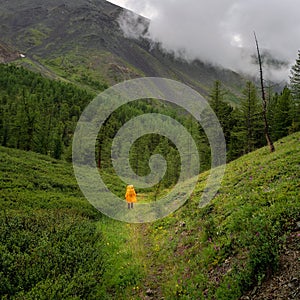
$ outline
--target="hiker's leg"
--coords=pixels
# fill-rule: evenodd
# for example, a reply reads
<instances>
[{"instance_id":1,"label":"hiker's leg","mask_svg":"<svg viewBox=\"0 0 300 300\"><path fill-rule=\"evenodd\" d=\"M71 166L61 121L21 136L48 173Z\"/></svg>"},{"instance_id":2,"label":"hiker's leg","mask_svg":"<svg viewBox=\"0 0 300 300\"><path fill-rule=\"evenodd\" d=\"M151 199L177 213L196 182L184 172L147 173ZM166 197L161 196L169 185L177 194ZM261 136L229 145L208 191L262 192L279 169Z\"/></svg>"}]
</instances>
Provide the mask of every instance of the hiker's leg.
<instances>
[{"instance_id":1,"label":"hiker's leg","mask_svg":"<svg viewBox=\"0 0 300 300\"><path fill-rule=\"evenodd\" d=\"M128 201L128 209L130 209L130 203Z\"/></svg>"},{"instance_id":2,"label":"hiker's leg","mask_svg":"<svg viewBox=\"0 0 300 300\"><path fill-rule=\"evenodd\" d=\"M131 208L133 208L133 201L131 204Z\"/></svg>"}]
</instances>

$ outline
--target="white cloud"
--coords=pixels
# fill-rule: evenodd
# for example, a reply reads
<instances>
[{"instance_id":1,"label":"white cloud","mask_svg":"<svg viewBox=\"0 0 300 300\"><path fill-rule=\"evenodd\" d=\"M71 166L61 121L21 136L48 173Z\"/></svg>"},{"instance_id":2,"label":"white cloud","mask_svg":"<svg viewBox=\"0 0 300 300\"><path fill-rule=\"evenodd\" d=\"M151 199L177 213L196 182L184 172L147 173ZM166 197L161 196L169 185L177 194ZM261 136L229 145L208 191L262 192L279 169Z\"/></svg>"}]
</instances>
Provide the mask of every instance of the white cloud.
<instances>
[{"instance_id":1,"label":"white cloud","mask_svg":"<svg viewBox=\"0 0 300 300\"><path fill-rule=\"evenodd\" d=\"M300 29L299 6L298 0L266 0L262 1L256 0L165 0L124 0L118 4L151 18L149 30L149 36L154 40L161 43L165 50L184 54L190 59L198 58L203 61L218 64L231 69L251 73L257 72L257 67L252 65L250 54L255 53L255 45L253 31L257 34L261 49L267 49L277 58L294 64L300 44ZM265 73L274 79L287 79L289 68L268 70Z\"/></svg>"},{"instance_id":2,"label":"white cloud","mask_svg":"<svg viewBox=\"0 0 300 300\"><path fill-rule=\"evenodd\" d=\"M119 25L123 32L125 37L130 38L137 39L145 34L145 33L147 29L147 24L142 22L141 21L139 15L134 13L131 11L125 11L120 17L118 21L119 21Z\"/></svg>"}]
</instances>

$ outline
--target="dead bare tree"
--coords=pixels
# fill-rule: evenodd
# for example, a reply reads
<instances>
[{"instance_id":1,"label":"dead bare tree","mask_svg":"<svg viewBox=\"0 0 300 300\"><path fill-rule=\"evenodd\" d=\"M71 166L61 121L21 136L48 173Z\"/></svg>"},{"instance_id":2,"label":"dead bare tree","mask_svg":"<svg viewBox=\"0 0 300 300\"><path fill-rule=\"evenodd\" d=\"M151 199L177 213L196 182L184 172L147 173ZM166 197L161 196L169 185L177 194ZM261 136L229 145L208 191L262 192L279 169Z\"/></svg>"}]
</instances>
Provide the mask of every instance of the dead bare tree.
<instances>
[{"instance_id":1,"label":"dead bare tree","mask_svg":"<svg viewBox=\"0 0 300 300\"><path fill-rule=\"evenodd\" d=\"M269 129L268 121L267 116L267 101L265 92L263 74L262 61L259 48L258 42L255 31L254 34L256 44L260 73L261 92L262 94L262 102L263 112L262 110L264 125L264 131L268 146L269 146L270 150L270 152L274 152L276 150L275 149L274 145L270 136Z\"/></svg>"}]
</instances>

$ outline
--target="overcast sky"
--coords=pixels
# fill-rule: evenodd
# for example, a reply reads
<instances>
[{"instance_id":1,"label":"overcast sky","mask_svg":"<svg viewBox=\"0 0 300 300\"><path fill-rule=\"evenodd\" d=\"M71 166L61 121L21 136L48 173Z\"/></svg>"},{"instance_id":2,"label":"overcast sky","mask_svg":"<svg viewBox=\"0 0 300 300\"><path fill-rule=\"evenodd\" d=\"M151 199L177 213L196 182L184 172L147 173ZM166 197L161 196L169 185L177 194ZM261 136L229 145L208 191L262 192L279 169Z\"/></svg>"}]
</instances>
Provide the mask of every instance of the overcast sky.
<instances>
[{"instance_id":1,"label":"overcast sky","mask_svg":"<svg viewBox=\"0 0 300 300\"><path fill-rule=\"evenodd\" d=\"M253 31L256 32L261 49L267 49L277 58L286 61L290 64L294 64L300 44L300 33L299 0L189 0L111 0L116 4L148 17L151 19L149 34L150 38L161 43L165 50L179 53L189 59L197 58L203 61L221 65L227 68L252 74L258 69L251 63L250 54L255 53L255 45ZM127 35L137 38L142 29L134 23L127 13L120 21L121 26ZM289 67L278 70L265 70L266 74L277 80L288 79Z\"/></svg>"}]
</instances>

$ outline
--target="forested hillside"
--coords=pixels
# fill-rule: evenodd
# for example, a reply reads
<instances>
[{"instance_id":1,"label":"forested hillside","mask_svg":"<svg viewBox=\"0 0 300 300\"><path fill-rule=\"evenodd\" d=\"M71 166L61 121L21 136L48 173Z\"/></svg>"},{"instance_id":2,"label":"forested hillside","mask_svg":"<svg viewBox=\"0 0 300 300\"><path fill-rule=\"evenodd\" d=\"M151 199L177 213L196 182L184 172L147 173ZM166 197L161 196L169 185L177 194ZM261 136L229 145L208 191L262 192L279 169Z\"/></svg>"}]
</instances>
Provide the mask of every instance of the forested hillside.
<instances>
[{"instance_id":1,"label":"forested hillside","mask_svg":"<svg viewBox=\"0 0 300 300\"><path fill-rule=\"evenodd\" d=\"M280 267L278 261L285 239L297 239L297 235L290 233L299 219L299 132L275 143L276 152L270 154L266 147L229 163L222 186L215 199L205 208L199 209L198 205L208 173L200 175L197 187L185 206L168 217L149 225L130 225L114 221L103 216L84 199L78 189L70 164L54 159L55 157L70 160L71 142L75 125L84 107L90 102L94 95L72 85L48 79L19 67L0 64L1 136L1 184L1 290L3 298L48 299L52 297L60 299L71 297L98 299L142 299L164 297L171 299L191 298L202 299L236 299L256 284L262 282ZM246 84L240 106L234 108L224 101L224 90L220 82L216 81L210 93L210 102L223 127L228 148L228 159L245 154L264 144L261 105L258 92L252 82ZM118 128L132 117L148 112L160 112L179 120L191 132L197 143L201 160L205 162L202 171L209 167L209 148L201 128L184 112L176 107L166 106L155 98L135 102L113 113L107 121L95 149L103 177L108 187L120 197L124 196L125 184L114 175L110 158L110 145ZM142 176L148 169L148 159L152 153L162 153L173 166L159 185L147 190L137 190L139 201L153 201L175 183L178 175L178 157L174 145L164 138L157 135L148 135L132 147L130 157L133 169ZM275 140L299 129L299 118L297 69L300 63L297 59L293 72L290 88L286 87L281 94L270 94L268 114L272 137ZM31 151L39 152L47 155L35 154Z\"/></svg>"},{"instance_id":2,"label":"forested hillside","mask_svg":"<svg viewBox=\"0 0 300 300\"><path fill-rule=\"evenodd\" d=\"M51 80L23 68L10 65L1 65L0 66L0 108L1 112L0 125L0 142L2 146L26 150L30 150L56 158L71 160L71 143L76 124L83 110L96 95L68 83ZM243 90L240 100L240 106L234 108L224 100L226 92L220 81L216 81L211 89L209 96L210 105L215 112L223 129L227 146L227 157L229 161L265 145L264 126L261 113L262 109L261 101L257 89L253 83L247 82ZM95 149L98 166L110 173L114 173L111 161L111 144L116 133L125 123L134 117L147 113L161 113L176 119L184 125L194 138L198 149L202 170L208 169L210 165L210 148L201 125L194 120L179 107L172 106L155 99L144 99L121 107L109 117L99 135L98 142ZM133 146L131 150L131 161L134 171L139 175L145 175L149 171L148 158L153 154L161 154L166 158L170 168L161 184L166 187L175 184L178 177L178 154L174 145L164 137L154 134L141 137ZM269 95L268 117L272 139L276 140L298 130L299 125L297 100L286 86L281 94L273 93ZM102 90L108 87L102 86Z\"/></svg>"},{"instance_id":3,"label":"forested hillside","mask_svg":"<svg viewBox=\"0 0 300 300\"><path fill-rule=\"evenodd\" d=\"M0 65L0 91L1 115L0 126L1 146L12 147L24 150L30 150L51 156L57 158L61 158L63 154L67 155L63 157L70 159L72 135L79 117L83 109L92 98L92 95L72 85L57 81L46 79L39 75L22 68L12 66Z\"/></svg>"},{"instance_id":4,"label":"forested hillside","mask_svg":"<svg viewBox=\"0 0 300 300\"><path fill-rule=\"evenodd\" d=\"M83 110L95 95L87 92L73 85L59 81L50 80L23 68L5 65L0 65L0 107L1 111L0 126L0 141L2 146L33 151L59 159L71 160L72 137L78 120ZM201 147L199 151L203 161L202 170L209 168L209 149L204 134L199 135L199 124L189 118L178 108L167 106L157 100L139 100L129 105L121 107L118 111L114 112L106 122L105 126L99 134L98 143L95 150L99 167L113 173L111 161L111 151L110 146L116 133L122 125L133 117L146 113L155 113L159 112L173 117L185 124ZM175 150L175 146L159 135L153 134L145 137L134 145L131 152L131 158L134 170L139 174L143 174L149 170L148 160L151 154L160 153L167 157L167 161L174 166L167 172L164 187L175 183L178 176L178 166L173 165L178 161L178 154Z\"/></svg>"}]
</instances>

